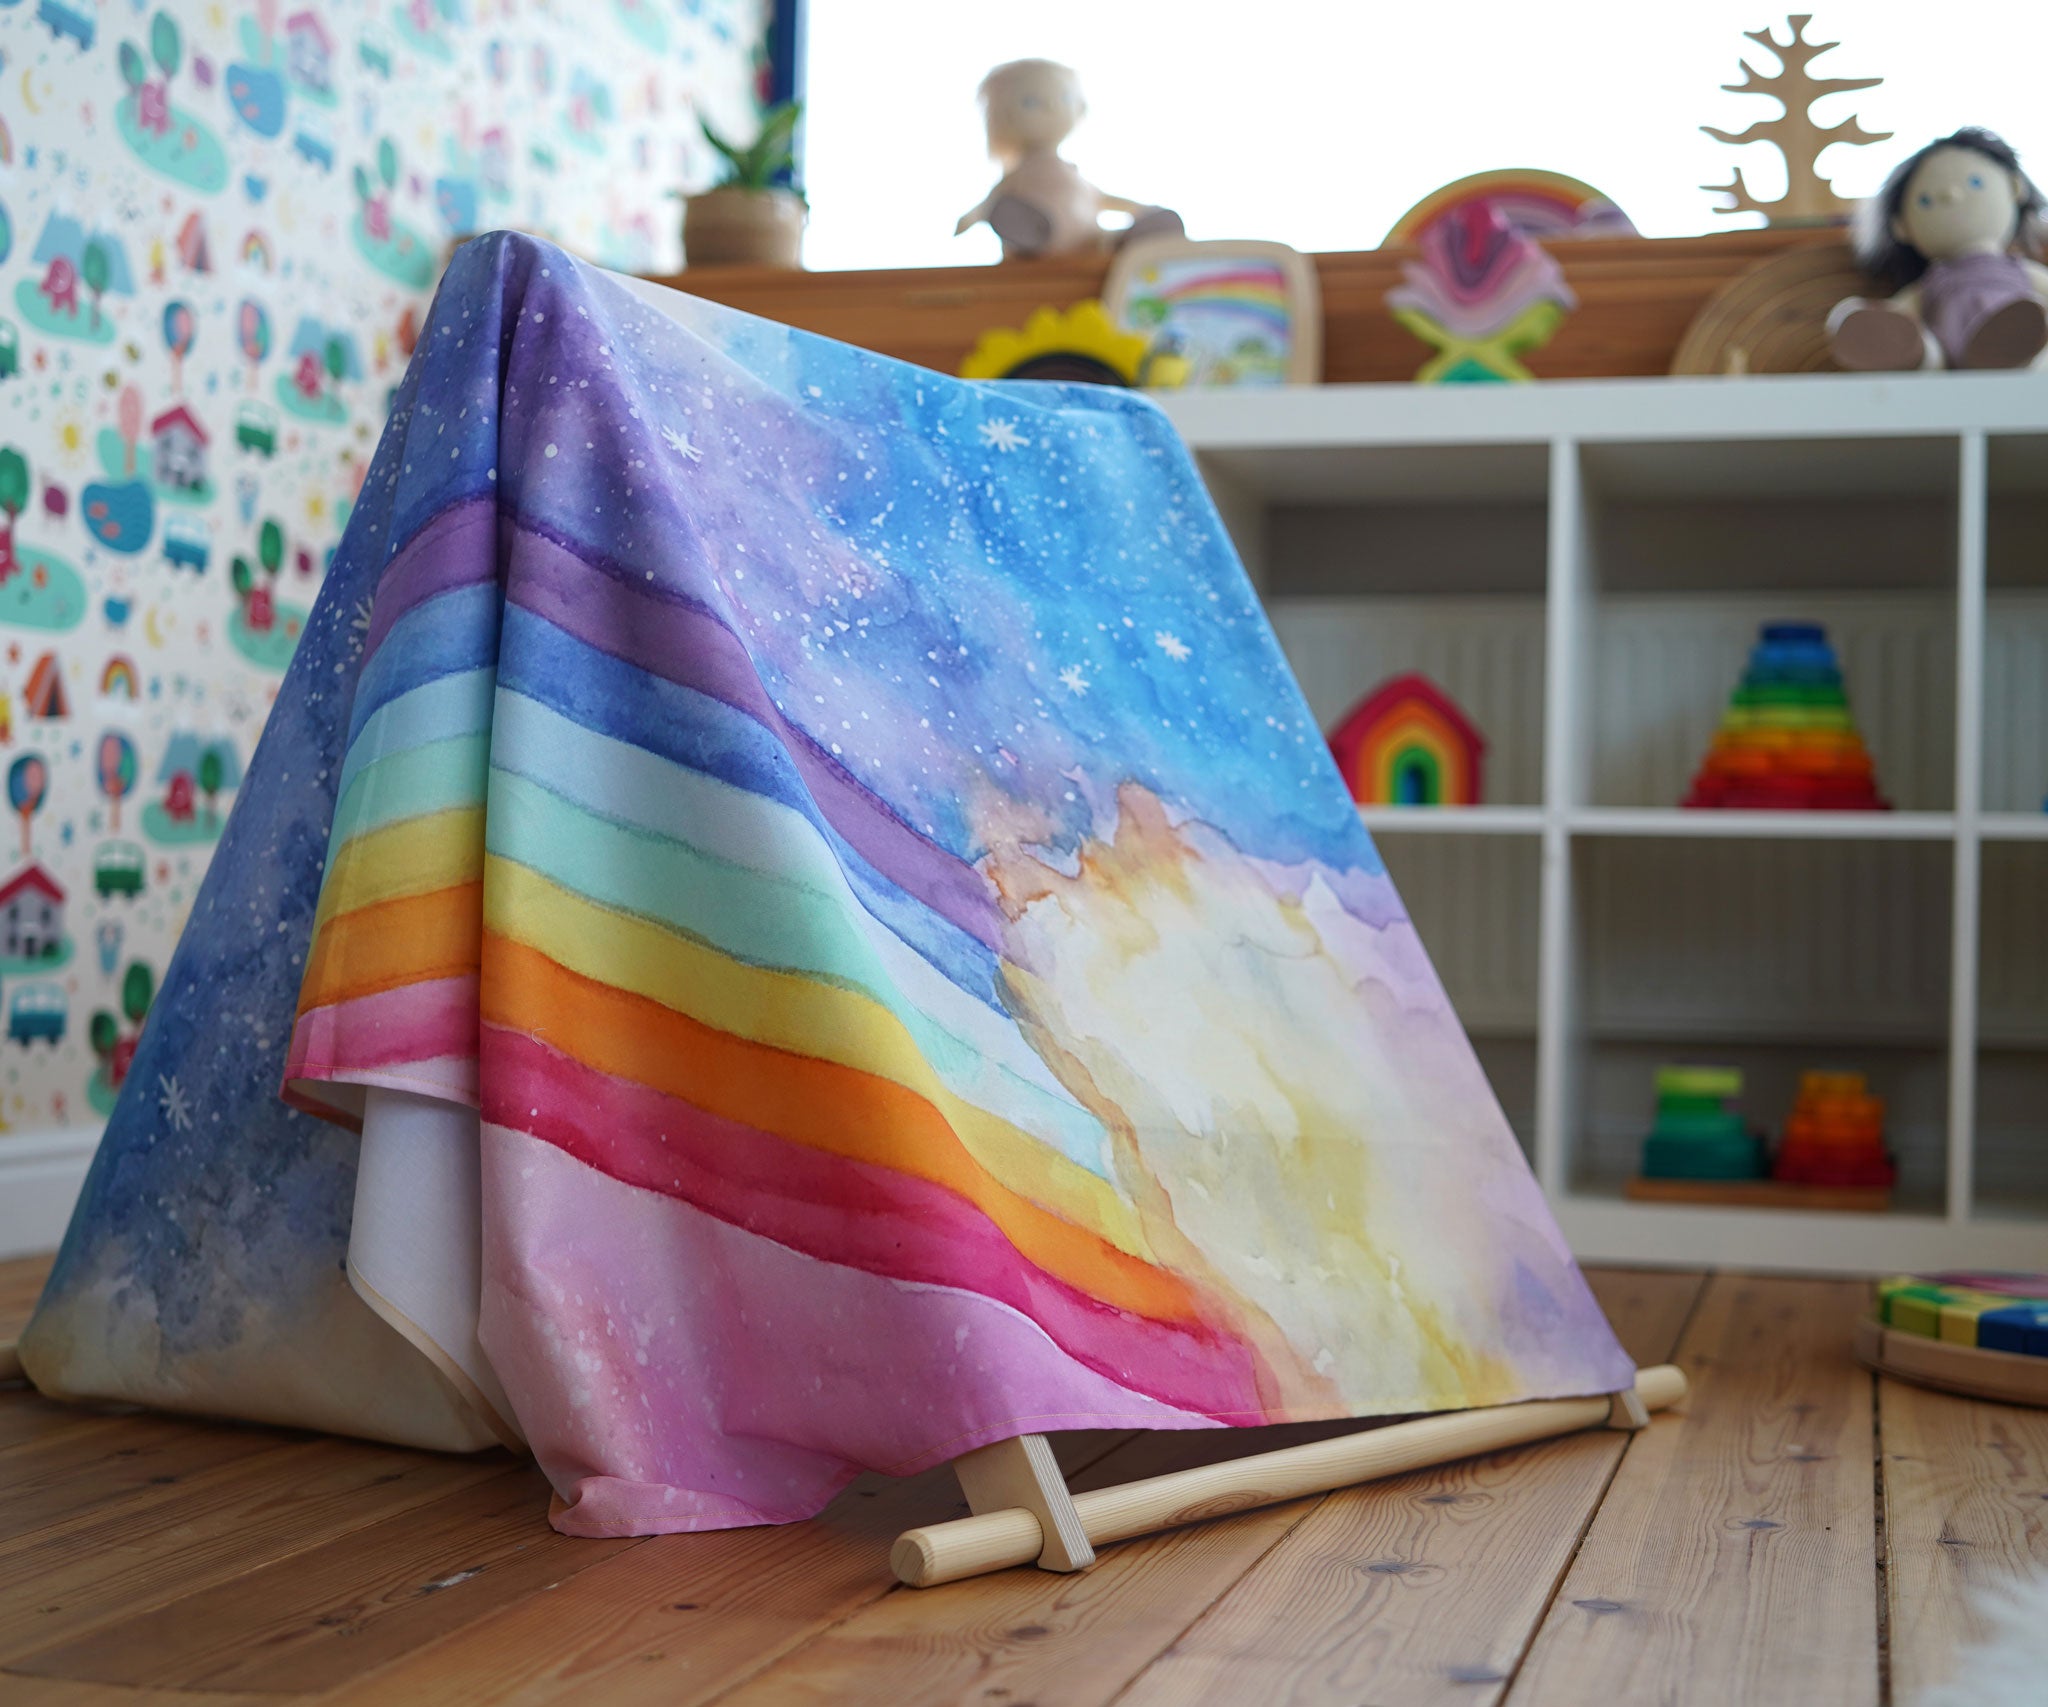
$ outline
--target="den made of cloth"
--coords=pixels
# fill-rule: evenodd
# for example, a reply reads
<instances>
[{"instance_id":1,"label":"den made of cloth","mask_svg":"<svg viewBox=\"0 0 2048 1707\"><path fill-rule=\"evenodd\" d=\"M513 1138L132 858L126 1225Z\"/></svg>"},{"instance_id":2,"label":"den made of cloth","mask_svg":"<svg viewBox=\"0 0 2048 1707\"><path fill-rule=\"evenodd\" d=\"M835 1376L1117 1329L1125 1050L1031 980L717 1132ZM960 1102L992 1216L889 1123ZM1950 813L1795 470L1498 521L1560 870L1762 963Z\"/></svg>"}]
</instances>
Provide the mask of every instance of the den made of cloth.
<instances>
[{"instance_id":1,"label":"den made of cloth","mask_svg":"<svg viewBox=\"0 0 2048 1707\"><path fill-rule=\"evenodd\" d=\"M1566 1249L1179 440L1151 403L1114 389L961 382L583 267L543 244L503 233L464 245L450 269L138 1053L23 1355L43 1388L460 1448L523 1440L555 1486L557 1527L579 1535L690 1530L808 1516L861 1468L910 1473L1012 1434L1089 1426L1193 1428L1440 1410L1625 1388L1632 1373Z\"/></svg>"}]
</instances>

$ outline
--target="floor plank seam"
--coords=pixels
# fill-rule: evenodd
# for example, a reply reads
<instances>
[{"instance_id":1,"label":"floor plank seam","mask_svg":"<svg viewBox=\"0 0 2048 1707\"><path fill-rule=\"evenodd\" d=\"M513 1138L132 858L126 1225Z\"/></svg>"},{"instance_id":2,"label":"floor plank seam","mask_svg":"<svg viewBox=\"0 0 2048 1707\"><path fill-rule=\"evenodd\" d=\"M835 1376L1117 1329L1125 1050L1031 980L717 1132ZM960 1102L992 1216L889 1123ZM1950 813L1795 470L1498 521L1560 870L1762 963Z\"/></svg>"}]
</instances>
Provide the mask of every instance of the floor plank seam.
<instances>
[{"instance_id":1,"label":"floor plank seam","mask_svg":"<svg viewBox=\"0 0 2048 1707\"><path fill-rule=\"evenodd\" d=\"M1889 1538L1886 1499L1881 1380L1874 1371L1870 1377L1873 1464L1874 1572L1876 1635L1876 1658L1879 1707L1892 1707L1893 1689L1891 1656Z\"/></svg>"},{"instance_id":2,"label":"floor plank seam","mask_svg":"<svg viewBox=\"0 0 2048 1707\"><path fill-rule=\"evenodd\" d=\"M1505 1701L1512 1692L1540 1634L1549 1623L1558 1598L1569 1579L1614 1482L1640 1434L1631 1430L1622 1435L1621 1445L1595 1499L1589 1502L1571 1549L1551 1585L1540 1611L1530 1622L1518 1652L1494 1700ZM1682 1319L1670 1339L1669 1360L1678 1361L1717 1270L1707 1269L1700 1272L1696 1287ZM1680 1417L1670 1417L1670 1422L1682 1421Z\"/></svg>"},{"instance_id":3,"label":"floor plank seam","mask_svg":"<svg viewBox=\"0 0 2048 1707\"><path fill-rule=\"evenodd\" d=\"M1625 1435L1595 1498L1589 1501L1570 1550L1553 1580L1541 1607L1530 1621L1513 1661L1502 1680L1494 1700L1503 1702L1509 1696L1538 1637L1550 1620L1558 1598L1567 1582L1619 1471L1638 1436L1632 1432Z\"/></svg>"},{"instance_id":4,"label":"floor plank seam","mask_svg":"<svg viewBox=\"0 0 2048 1707\"><path fill-rule=\"evenodd\" d=\"M1704 1304L1709 1288L1720 1271L1714 1268L1708 1268L1700 1271L1698 1283L1690 1303L1671 1343L1671 1360L1676 1360Z\"/></svg>"},{"instance_id":5,"label":"floor plank seam","mask_svg":"<svg viewBox=\"0 0 2048 1707\"><path fill-rule=\"evenodd\" d=\"M1305 1509L1231 1581L1223 1586L1111 1696L1105 1699L1102 1707L1115 1707L1204 1620L1210 1615L1223 1600L1253 1576L1273 1553L1293 1535L1297 1529L1334 1496L1326 1493L1304 1501Z\"/></svg>"}]
</instances>

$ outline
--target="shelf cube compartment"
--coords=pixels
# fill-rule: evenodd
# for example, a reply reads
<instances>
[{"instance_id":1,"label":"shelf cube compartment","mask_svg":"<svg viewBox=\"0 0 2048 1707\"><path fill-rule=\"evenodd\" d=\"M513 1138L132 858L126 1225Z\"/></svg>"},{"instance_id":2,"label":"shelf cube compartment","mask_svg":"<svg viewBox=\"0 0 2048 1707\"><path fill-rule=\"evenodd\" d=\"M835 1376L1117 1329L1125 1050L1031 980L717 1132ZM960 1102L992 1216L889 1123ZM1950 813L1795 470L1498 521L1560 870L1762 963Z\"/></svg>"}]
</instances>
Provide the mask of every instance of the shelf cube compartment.
<instances>
[{"instance_id":1,"label":"shelf cube compartment","mask_svg":"<svg viewBox=\"0 0 2048 1707\"><path fill-rule=\"evenodd\" d=\"M1775 1156L1817 1074L1861 1076L1858 1094L1883 1106L1883 1147L1899 1164L1892 1207L1930 1213L1940 1210L1945 1177L1948 1100L1948 966L1952 857L1946 844L1903 841L1592 838L1575 841L1572 864L1577 974L1571 1039L1575 1100L1568 1110L1567 1176L1575 1192L1613 1193L1638 1172L1657 1113L1659 1073L1675 1064L1714 1065L1739 1074L1741 1089L1727 1101L1742 1126L1764 1133Z\"/></svg>"}]
</instances>

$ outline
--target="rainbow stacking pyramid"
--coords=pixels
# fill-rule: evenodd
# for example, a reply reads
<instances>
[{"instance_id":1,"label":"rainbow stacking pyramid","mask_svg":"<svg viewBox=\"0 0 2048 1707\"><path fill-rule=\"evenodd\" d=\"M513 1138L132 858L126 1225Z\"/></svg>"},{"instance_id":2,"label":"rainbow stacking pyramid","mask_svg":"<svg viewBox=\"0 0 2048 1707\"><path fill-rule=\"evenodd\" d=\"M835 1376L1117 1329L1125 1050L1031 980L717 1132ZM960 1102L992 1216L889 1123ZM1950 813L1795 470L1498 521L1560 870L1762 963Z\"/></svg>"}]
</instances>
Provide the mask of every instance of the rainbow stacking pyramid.
<instances>
[{"instance_id":1,"label":"rainbow stacking pyramid","mask_svg":"<svg viewBox=\"0 0 2048 1707\"><path fill-rule=\"evenodd\" d=\"M1081 1428L1200 1428L1459 1408L1625 1388L1633 1372L1572 1261L1173 427L1134 393L1085 386L965 383L589 269L532 240L496 233L455 257L117 1106L22 1358L40 1387L447 1446L523 1446L554 1484L559 1529L603 1537L783 1521L813 1514L862 1468L905 1474L1017 1435Z\"/></svg>"},{"instance_id":2,"label":"rainbow stacking pyramid","mask_svg":"<svg viewBox=\"0 0 2048 1707\"><path fill-rule=\"evenodd\" d=\"M1889 806L1877 791L1872 762L1853 721L1837 659L1821 625L1804 623L1765 624L1708 753L1684 801L1686 807L1798 810L1883 810Z\"/></svg>"}]
</instances>

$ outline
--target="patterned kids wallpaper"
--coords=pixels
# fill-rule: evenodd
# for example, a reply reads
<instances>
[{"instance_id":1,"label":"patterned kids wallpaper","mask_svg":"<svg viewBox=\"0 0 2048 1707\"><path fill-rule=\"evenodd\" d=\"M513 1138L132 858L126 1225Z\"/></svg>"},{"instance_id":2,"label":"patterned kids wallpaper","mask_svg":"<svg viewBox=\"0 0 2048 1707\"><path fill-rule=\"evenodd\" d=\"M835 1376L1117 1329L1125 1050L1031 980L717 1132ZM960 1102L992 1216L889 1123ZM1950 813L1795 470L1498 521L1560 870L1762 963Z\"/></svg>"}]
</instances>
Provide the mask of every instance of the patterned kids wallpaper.
<instances>
[{"instance_id":1,"label":"patterned kids wallpaper","mask_svg":"<svg viewBox=\"0 0 2048 1707\"><path fill-rule=\"evenodd\" d=\"M358 485L453 236L517 225L623 270L673 269L680 257L671 187L704 183L710 166L695 115L746 134L759 101L769 0L172 0L0 0L0 769L11 820L0 820L0 1134L93 1122L107 1110Z\"/></svg>"}]
</instances>

